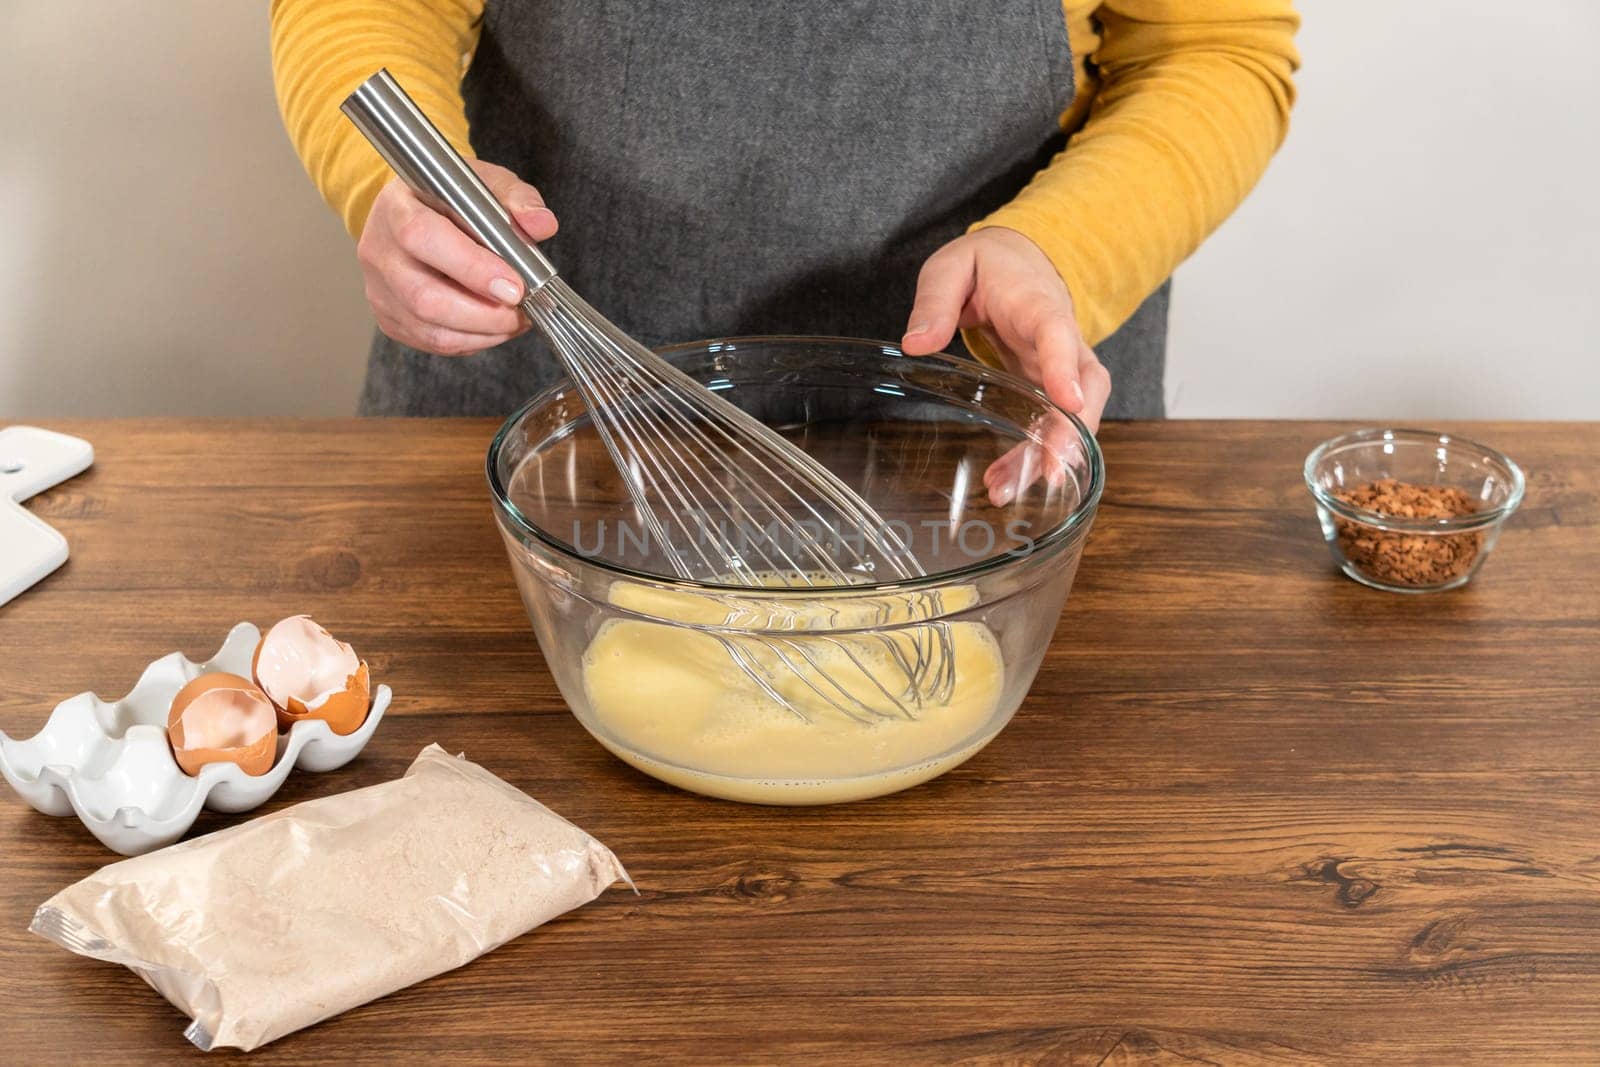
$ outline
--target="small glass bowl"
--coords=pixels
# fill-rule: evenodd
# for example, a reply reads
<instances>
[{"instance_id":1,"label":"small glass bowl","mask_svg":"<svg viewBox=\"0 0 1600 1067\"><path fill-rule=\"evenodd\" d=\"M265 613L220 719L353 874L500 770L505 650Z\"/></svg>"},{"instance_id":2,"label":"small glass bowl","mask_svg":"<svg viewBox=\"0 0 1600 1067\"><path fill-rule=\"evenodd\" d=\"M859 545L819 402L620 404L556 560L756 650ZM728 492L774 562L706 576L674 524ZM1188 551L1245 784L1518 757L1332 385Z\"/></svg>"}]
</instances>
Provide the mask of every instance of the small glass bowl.
<instances>
[{"instance_id":1,"label":"small glass bowl","mask_svg":"<svg viewBox=\"0 0 1600 1067\"><path fill-rule=\"evenodd\" d=\"M1525 474L1508 456L1474 441L1429 430L1392 428L1359 430L1330 439L1309 453L1304 468L1305 482L1315 500L1323 536L1338 566L1349 577L1372 588L1405 593L1437 592L1468 583L1494 547L1506 519L1519 507L1525 492ZM1455 487L1476 503L1478 511L1451 518L1405 518L1351 505L1334 494L1385 478L1416 485Z\"/></svg>"}]
</instances>

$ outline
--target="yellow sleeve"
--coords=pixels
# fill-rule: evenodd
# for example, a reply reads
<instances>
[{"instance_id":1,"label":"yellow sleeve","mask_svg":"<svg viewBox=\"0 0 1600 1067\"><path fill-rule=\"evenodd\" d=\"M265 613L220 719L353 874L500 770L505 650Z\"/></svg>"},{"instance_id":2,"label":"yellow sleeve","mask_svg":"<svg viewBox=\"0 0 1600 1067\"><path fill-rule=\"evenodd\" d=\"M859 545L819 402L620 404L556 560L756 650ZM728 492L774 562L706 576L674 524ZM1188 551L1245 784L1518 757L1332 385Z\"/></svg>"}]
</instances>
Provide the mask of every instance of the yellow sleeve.
<instances>
[{"instance_id":1,"label":"yellow sleeve","mask_svg":"<svg viewBox=\"0 0 1600 1067\"><path fill-rule=\"evenodd\" d=\"M272 62L279 106L288 134L310 177L327 202L342 217L351 236L359 236L376 195L393 173L338 108L348 94L380 67L386 67L459 151L471 154L460 81L477 39L485 0L272 0L270 10Z\"/></svg>"},{"instance_id":2,"label":"yellow sleeve","mask_svg":"<svg viewBox=\"0 0 1600 1067\"><path fill-rule=\"evenodd\" d=\"M1078 94L1094 93L1083 119L1080 99L1063 118L1064 125L1082 122L1065 147L1011 202L971 227L1003 226L1022 232L1042 248L1068 285L1086 341L1093 346L1109 336L1243 200L1284 138L1294 93L1291 77L1299 62L1292 38L1300 22L1289 0L1103 0L1092 13L1100 31L1068 0L1067 20L1090 44L1088 77L1081 80ZM982 358L992 356L975 337L968 336L969 347Z\"/></svg>"}]
</instances>

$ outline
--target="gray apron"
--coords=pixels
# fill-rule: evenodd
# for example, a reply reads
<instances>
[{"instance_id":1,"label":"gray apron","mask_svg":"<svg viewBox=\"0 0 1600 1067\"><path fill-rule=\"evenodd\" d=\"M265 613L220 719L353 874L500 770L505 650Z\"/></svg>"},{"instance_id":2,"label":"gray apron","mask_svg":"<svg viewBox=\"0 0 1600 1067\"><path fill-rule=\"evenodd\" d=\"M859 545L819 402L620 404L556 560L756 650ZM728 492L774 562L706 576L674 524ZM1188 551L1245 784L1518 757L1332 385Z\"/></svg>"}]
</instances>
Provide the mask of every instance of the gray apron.
<instances>
[{"instance_id":1,"label":"gray apron","mask_svg":"<svg viewBox=\"0 0 1600 1067\"><path fill-rule=\"evenodd\" d=\"M1063 145L1058 119L1073 98L1073 72L1061 0L728 0L488 0L479 44L463 86L475 151L534 183L561 219L560 233L542 246L575 290L634 336L652 346L719 336L794 333L899 339L905 328L920 266L932 251L1011 198ZM478 356L445 358L418 352L376 335L360 410L371 415L505 415L563 372L532 332ZM1114 378L1108 417L1160 417L1167 304L1165 285L1098 351Z\"/></svg>"}]
</instances>

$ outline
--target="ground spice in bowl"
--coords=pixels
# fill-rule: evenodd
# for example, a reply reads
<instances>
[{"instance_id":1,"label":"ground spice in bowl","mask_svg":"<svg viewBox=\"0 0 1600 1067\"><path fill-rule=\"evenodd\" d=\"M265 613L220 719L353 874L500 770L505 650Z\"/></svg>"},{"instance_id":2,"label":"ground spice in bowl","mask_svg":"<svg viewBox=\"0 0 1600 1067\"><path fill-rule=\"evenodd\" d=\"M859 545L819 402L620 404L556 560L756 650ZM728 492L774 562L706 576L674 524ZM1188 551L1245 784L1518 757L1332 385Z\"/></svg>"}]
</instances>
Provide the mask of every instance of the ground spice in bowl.
<instances>
[{"instance_id":1,"label":"ground spice in bowl","mask_svg":"<svg viewBox=\"0 0 1600 1067\"><path fill-rule=\"evenodd\" d=\"M1335 516L1337 546L1348 562L1377 582L1388 585L1422 588L1447 583L1471 571L1482 549L1484 534L1480 531L1441 534L1392 531ZM1415 484L1387 478L1331 492L1331 496L1352 507L1374 513L1381 518L1416 520L1458 518L1478 511L1476 502L1462 489L1450 486Z\"/></svg>"}]
</instances>

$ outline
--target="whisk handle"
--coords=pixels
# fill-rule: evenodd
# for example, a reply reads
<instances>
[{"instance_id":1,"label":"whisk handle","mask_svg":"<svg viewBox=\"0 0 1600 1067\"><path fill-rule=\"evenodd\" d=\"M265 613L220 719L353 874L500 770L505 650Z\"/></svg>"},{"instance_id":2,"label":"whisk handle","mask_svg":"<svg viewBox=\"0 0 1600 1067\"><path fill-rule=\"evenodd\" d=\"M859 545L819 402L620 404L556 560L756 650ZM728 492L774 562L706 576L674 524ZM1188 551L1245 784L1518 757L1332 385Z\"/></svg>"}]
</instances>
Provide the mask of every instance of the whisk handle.
<instances>
[{"instance_id":1,"label":"whisk handle","mask_svg":"<svg viewBox=\"0 0 1600 1067\"><path fill-rule=\"evenodd\" d=\"M378 70L347 97L340 109L424 203L446 215L476 240L504 260L521 275L530 293L557 275L555 266L522 232L482 180L385 69Z\"/></svg>"}]
</instances>

